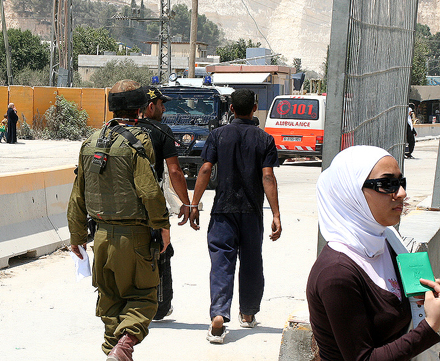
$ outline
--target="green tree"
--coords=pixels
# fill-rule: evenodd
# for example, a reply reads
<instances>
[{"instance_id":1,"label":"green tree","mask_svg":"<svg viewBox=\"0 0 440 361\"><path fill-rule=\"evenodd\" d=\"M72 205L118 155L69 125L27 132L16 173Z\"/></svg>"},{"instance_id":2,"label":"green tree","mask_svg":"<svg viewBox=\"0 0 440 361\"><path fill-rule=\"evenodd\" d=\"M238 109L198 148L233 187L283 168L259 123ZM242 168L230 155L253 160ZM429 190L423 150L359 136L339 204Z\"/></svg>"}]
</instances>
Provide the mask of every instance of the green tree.
<instances>
[{"instance_id":1,"label":"green tree","mask_svg":"<svg viewBox=\"0 0 440 361\"><path fill-rule=\"evenodd\" d=\"M426 85L427 81L426 76L427 70L426 63L428 58L429 52L429 47L427 41L422 37L416 37L414 44L414 52L412 68L411 75L411 85Z\"/></svg>"},{"instance_id":2,"label":"green tree","mask_svg":"<svg viewBox=\"0 0 440 361\"><path fill-rule=\"evenodd\" d=\"M91 27L84 27L78 26L73 33L73 61L74 69L77 70L78 68L78 55L83 54L88 55L92 55L97 53L97 49L101 53L105 51L117 51L118 47L115 39L111 37L107 29L101 28L95 29Z\"/></svg>"},{"instance_id":3,"label":"green tree","mask_svg":"<svg viewBox=\"0 0 440 361\"><path fill-rule=\"evenodd\" d=\"M208 54L213 55L217 47L223 39L224 35L220 27L210 20L204 15L198 15L197 41L208 44ZM175 4L172 9L174 16L171 22L171 27L170 31L173 36L180 36L183 41L190 41L191 17L191 12L185 4ZM149 27L149 36L157 38L158 32L158 24L151 24Z\"/></svg>"},{"instance_id":4,"label":"green tree","mask_svg":"<svg viewBox=\"0 0 440 361\"><path fill-rule=\"evenodd\" d=\"M203 14L198 16L198 27L197 36L197 40L208 44L207 50L208 54L212 55L215 54L215 51L220 44L224 37L224 33L220 27L211 21Z\"/></svg>"},{"instance_id":5,"label":"green tree","mask_svg":"<svg viewBox=\"0 0 440 361\"><path fill-rule=\"evenodd\" d=\"M172 10L175 14L172 20L171 25L171 33L175 36L181 36L183 41L189 41L190 37L191 19L191 14L188 8L185 4L177 4L173 6Z\"/></svg>"},{"instance_id":6,"label":"green tree","mask_svg":"<svg viewBox=\"0 0 440 361\"><path fill-rule=\"evenodd\" d=\"M328 74L328 66L329 50L329 46L327 46L327 51L325 59L323 65L322 63L322 67L324 71L324 76L322 80L322 92L327 92Z\"/></svg>"},{"instance_id":7,"label":"green tree","mask_svg":"<svg viewBox=\"0 0 440 361\"><path fill-rule=\"evenodd\" d=\"M295 67L296 71L296 73L302 72L302 59L300 58L294 58L293 61L293 67Z\"/></svg>"},{"instance_id":8,"label":"green tree","mask_svg":"<svg viewBox=\"0 0 440 361\"><path fill-rule=\"evenodd\" d=\"M260 47L261 43L260 42L254 43L250 39L246 41L246 40L240 38L238 41L230 43L222 47L217 47L216 54L220 56L220 61L223 62L231 61L239 59L246 59L246 48L256 48Z\"/></svg>"},{"instance_id":9,"label":"green tree","mask_svg":"<svg viewBox=\"0 0 440 361\"><path fill-rule=\"evenodd\" d=\"M31 69L27 67L23 69L14 75L14 84L18 85L37 86L49 86L49 65L43 69L37 70Z\"/></svg>"},{"instance_id":10,"label":"green tree","mask_svg":"<svg viewBox=\"0 0 440 361\"><path fill-rule=\"evenodd\" d=\"M416 25L416 32L417 36L421 36L429 38L431 36L431 32L429 27L430 26L418 23Z\"/></svg>"},{"instance_id":11,"label":"green tree","mask_svg":"<svg viewBox=\"0 0 440 361\"><path fill-rule=\"evenodd\" d=\"M104 67L97 70L91 77L91 81L94 82L95 87L101 88L114 86L113 85L118 81L122 79L131 79L138 82L143 85L149 85L151 82L151 78L153 74L148 67L139 67L130 59L126 59L119 62L116 59L106 63Z\"/></svg>"},{"instance_id":12,"label":"green tree","mask_svg":"<svg viewBox=\"0 0 440 361\"><path fill-rule=\"evenodd\" d=\"M433 48L430 47L430 41L432 37L429 27L425 25L420 24L416 24L416 29L414 41L414 49L412 65L411 74L411 85L426 85L427 64L429 61L429 57L435 58L435 47Z\"/></svg>"},{"instance_id":13,"label":"green tree","mask_svg":"<svg viewBox=\"0 0 440 361\"><path fill-rule=\"evenodd\" d=\"M27 68L34 70L43 70L49 63L49 45L42 43L40 37L32 34L29 30L23 31L19 29L10 29L7 31L11 53L11 68L13 76ZM7 82L6 57L4 42L0 41L0 81ZM1 33L1 37L3 40L3 34Z\"/></svg>"}]
</instances>

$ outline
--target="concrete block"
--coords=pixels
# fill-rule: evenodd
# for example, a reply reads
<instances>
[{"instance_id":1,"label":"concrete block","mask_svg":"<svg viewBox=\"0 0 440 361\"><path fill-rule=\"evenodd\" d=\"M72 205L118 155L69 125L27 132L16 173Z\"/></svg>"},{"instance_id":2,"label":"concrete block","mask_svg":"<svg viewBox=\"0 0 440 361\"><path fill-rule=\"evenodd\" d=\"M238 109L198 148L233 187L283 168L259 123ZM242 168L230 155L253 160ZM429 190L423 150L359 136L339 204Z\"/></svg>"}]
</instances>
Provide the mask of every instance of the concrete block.
<instances>
[{"instance_id":1,"label":"concrete block","mask_svg":"<svg viewBox=\"0 0 440 361\"><path fill-rule=\"evenodd\" d=\"M440 277L440 212L432 210L425 210L421 207L418 209L413 211L401 219L401 222L399 226L399 232L406 242L407 243L413 242L413 244L409 250L411 252L427 249L435 277Z\"/></svg>"},{"instance_id":2,"label":"concrete block","mask_svg":"<svg viewBox=\"0 0 440 361\"><path fill-rule=\"evenodd\" d=\"M295 311L289 316L283 330L279 357L279 361L320 361L319 350L313 335L312 329L309 320L309 316L307 304L305 303L296 307Z\"/></svg>"},{"instance_id":3,"label":"concrete block","mask_svg":"<svg viewBox=\"0 0 440 361\"><path fill-rule=\"evenodd\" d=\"M318 361L320 360L318 347L314 338L310 323L295 319L290 319L287 327L284 328L280 350L279 361Z\"/></svg>"},{"instance_id":4,"label":"concrete block","mask_svg":"<svg viewBox=\"0 0 440 361\"><path fill-rule=\"evenodd\" d=\"M69 166L0 176L2 187L0 191L0 203L5 205L3 214L0 218L0 268L7 267L10 258L21 255L36 257L52 252L69 243L69 236L66 213L74 178L73 167Z\"/></svg>"}]
</instances>

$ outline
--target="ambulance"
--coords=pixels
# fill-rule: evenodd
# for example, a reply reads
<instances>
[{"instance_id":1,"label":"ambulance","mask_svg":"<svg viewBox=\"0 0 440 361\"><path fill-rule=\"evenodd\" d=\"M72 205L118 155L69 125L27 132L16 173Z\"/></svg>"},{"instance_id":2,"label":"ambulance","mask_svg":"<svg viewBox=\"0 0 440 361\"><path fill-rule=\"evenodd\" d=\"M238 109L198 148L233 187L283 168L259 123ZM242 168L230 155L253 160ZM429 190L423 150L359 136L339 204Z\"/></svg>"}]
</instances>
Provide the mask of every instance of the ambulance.
<instances>
[{"instance_id":1,"label":"ambulance","mask_svg":"<svg viewBox=\"0 0 440 361\"><path fill-rule=\"evenodd\" d=\"M275 97L272 103L267 116L265 127L265 131L274 137L278 153L278 157L281 165L287 158L300 157L315 157L322 158L322 149L324 134L325 109L326 97L323 95L281 95Z\"/></svg>"}]
</instances>

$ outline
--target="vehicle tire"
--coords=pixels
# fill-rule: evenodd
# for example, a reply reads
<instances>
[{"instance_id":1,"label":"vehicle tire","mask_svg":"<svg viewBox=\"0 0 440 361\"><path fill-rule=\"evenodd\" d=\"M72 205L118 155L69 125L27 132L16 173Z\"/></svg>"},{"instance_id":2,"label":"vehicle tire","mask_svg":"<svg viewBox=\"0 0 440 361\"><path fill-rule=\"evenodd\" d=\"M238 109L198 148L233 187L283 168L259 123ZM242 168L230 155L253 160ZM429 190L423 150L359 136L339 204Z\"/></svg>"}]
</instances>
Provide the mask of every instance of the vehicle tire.
<instances>
[{"instance_id":1,"label":"vehicle tire","mask_svg":"<svg viewBox=\"0 0 440 361\"><path fill-rule=\"evenodd\" d=\"M278 158L279 162L279 165L281 165L285 162L286 158Z\"/></svg>"},{"instance_id":2,"label":"vehicle tire","mask_svg":"<svg viewBox=\"0 0 440 361\"><path fill-rule=\"evenodd\" d=\"M217 164L214 164L212 168L212 169L208 186L209 189L214 189L217 187L218 183L218 171Z\"/></svg>"}]
</instances>

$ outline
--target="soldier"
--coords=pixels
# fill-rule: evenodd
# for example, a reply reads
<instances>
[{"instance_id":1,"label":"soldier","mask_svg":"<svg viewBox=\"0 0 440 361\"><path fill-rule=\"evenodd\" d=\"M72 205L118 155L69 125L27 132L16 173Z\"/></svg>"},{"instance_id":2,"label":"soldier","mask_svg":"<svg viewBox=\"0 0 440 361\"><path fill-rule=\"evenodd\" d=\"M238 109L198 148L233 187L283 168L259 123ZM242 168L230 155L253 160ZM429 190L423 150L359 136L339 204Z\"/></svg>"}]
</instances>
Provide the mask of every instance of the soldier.
<instances>
[{"instance_id":1,"label":"soldier","mask_svg":"<svg viewBox=\"0 0 440 361\"><path fill-rule=\"evenodd\" d=\"M154 147L156 158L155 170L159 181L163 182L164 166L164 160L165 160L172 186L182 203L178 217L183 216L183 220L178 225L182 225L186 223L189 217L190 211L186 180L180 166L173 133L168 125L161 123L162 115L165 110L164 103L172 99L162 93L156 88L148 86L145 90L148 101L148 105L140 110L141 117L139 123L142 127L148 129ZM158 287L158 310L153 320L160 320L172 313L173 309L171 303L173 296L171 266L170 258L175 254L171 243L165 252L160 255L160 283Z\"/></svg>"},{"instance_id":2,"label":"soldier","mask_svg":"<svg viewBox=\"0 0 440 361\"><path fill-rule=\"evenodd\" d=\"M98 223L94 239L93 286L97 287L98 297L96 312L105 325L104 341L102 348L109 361L132 361L133 346L142 341L148 333L148 327L157 310L157 287L159 280L158 267L155 250L151 248L151 229L160 229L165 251L170 241L170 225L165 199L155 176L154 167L155 157L150 137L142 128L135 126L139 109L147 104L146 95L138 83L131 80L121 80L113 86L109 94L109 110L114 112L114 118L85 141L81 147L78 165L78 173L73 186L67 212L72 251L81 258L79 247L86 248L87 234L87 213Z\"/></svg>"}]
</instances>

